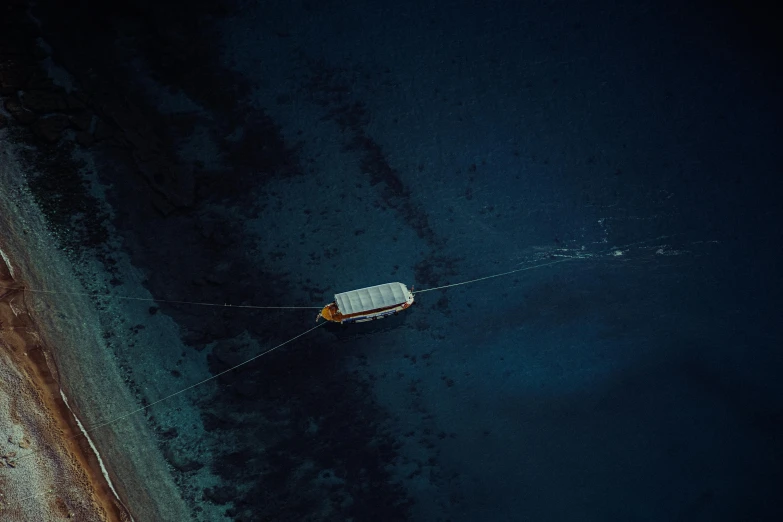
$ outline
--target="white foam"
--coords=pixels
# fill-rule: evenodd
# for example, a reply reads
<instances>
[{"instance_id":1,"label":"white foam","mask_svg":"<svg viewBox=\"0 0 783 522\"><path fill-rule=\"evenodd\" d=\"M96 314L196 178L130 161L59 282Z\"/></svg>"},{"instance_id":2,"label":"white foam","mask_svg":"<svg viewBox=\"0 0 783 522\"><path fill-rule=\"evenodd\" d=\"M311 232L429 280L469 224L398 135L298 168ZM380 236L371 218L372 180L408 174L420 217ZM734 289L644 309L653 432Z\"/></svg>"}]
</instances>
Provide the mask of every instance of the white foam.
<instances>
[{"instance_id":1,"label":"white foam","mask_svg":"<svg viewBox=\"0 0 783 522\"><path fill-rule=\"evenodd\" d=\"M9 270L9 272L12 278L14 278L14 272L12 264L11 264L10 260L4 252L0 248L0 256L3 259Z\"/></svg>"},{"instance_id":2,"label":"white foam","mask_svg":"<svg viewBox=\"0 0 783 522\"><path fill-rule=\"evenodd\" d=\"M123 504L117 492L114 487L107 470L97 449L78 417L70 407L67 398L61 388L60 391L61 397L76 421L79 427L95 454L100 466L103 475L109 487L119 502ZM130 520L133 521L132 515Z\"/></svg>"}]
</instances>

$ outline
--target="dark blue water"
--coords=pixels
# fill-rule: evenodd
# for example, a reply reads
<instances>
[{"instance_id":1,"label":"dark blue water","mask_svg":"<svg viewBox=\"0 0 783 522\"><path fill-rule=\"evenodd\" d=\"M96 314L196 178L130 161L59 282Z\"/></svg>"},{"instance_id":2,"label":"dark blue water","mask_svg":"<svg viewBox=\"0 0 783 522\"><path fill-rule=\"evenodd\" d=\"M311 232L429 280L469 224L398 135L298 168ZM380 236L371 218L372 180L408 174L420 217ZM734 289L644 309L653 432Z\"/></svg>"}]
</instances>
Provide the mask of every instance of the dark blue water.
<instances>
[{"instance_id":1,"label":"dark blue water","mask_svg":"<svg viewBox=\"0 0 783 522\"><path fill-rule=\"evenodd\" d=\"M249 2L84 3L62 24L63 8L44 2L37 9L54 56L92 95L93 109L115 133L92 149L101 159L114 239L95 242L124 253L146 274L145 286L158 298L267 305L325 305L334 293L397 280L423 290L522 268L511 275L419 294L413 309L378 324L324 328L219 380L221 387L197 403L205 435L192 458L211 463L201 470L174 470L197 520L424 520L431 521L780 520L783 418L781 295L782 154L780 42L765 16L738 6L638 2L620 5L597 2ZM165 314L179 325L187 359L207 360L213 374L310 328L315 312L212 311L162 304L150 314ZM131 105L139 120L128 124L113 107Z\"/></svg>"}]
</instances>

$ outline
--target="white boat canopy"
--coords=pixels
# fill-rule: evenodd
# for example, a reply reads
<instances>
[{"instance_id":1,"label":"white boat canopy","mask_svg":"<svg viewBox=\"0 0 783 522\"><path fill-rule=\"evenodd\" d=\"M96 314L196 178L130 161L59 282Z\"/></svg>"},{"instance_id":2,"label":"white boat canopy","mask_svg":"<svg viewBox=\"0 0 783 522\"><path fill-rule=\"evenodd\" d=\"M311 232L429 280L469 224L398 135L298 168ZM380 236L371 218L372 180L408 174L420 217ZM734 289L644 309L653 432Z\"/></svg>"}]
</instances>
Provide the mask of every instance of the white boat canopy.
<instances>
[{"instance_id":1,"label":"white boat canopy","mask_svg":"<svg viewBox=\"0 0 783 522\"><path fill-rule=\"evenodd\" d=\"M337 294L335 296L335 302L337 303L339 311L344 315L348 315L401 304L406 302L410 293L406 285L398 282L394 282Z\"/></svg>"}]
</instances>

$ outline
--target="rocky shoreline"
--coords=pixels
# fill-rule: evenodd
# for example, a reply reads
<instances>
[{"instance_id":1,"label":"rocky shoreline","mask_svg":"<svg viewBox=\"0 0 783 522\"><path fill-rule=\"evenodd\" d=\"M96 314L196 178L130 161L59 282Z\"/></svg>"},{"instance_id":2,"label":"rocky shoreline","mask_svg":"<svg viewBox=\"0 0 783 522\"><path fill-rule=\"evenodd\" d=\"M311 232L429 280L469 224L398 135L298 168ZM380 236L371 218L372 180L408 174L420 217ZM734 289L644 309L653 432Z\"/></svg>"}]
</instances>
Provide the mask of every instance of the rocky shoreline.
<instances>
[{"instance_id":1,"label":"rocky shoreline","mask_svg":"<svg viewBox=\"0 0 783 522\"><path fill-rule=\"evenodd\" d=\"M4 253L0 268L0 335L2 345L0 369L2 373L3 435L0 512L4 519L15 520L67 519L124 521L132 520L130 513L117 495L93 445L85 436L63 393L52 350L29 311L23 284L12 277L11 260ZM0 23L0 98L8 115L0 113L0 131L15 123L27 128L30 138L44 146L55 144L69 128L76 143L86 147L96 140L91 132L93 116L78 92L71 94L53 83L43 68L35 65L47 56L37 41L38 31L28 13L26 2L5 2ZM13 229L10 219L4 219L3 241L8 241Z\"/></svg>"},{"instance_id":2,"label":"rocky shoreline","mask_svg":"<svg viewBox=\"0 0 783 522\"><path fill-rule=\"evenodd\" d=\"M0 433L4 439L0 447L0 516L7 520L41 520L70 519L90 521L132 521L130 513L118 496L92 443L85 435L60 388L59 377L54 369L51 348L45 344L34 320L28 311L23 285L14 280L5 261L0 263L0 366L0 403L3 414L0 418Z\"/></svg>"},{"instance_id":3,"label":"rocky shoreline","mask_svg":"<svg viewBox=\"0 0 783 522\"><path fill-rule=\"evenodd\" d=\"M78 88L71 76L52 62L50 48L41 37L40 22L31 13L28 1L6 2L0 20L0 127L6 138L23 146L3 148L4 160L21 159L29 179L12 179L22 173L6 172L13 185L27 189L47 222L36 230L25 219L14 216L11 205L24 204L14 197L12 185L2 184L7 196L1 239L16 246L4 249L4 261L16 265L17 277L31 278L36 259L15 259L13 254L25 251L24 243L36 234L50 235L48 248L58 249L73 263L88 251L116 281L120 277L107 247L106 215L92 196L79 170L83 167L75 152L99 145L126 155L153 187L153 204L164 213L190 200L188 195L151 170L151 164L163 169L161 158L154 156L154 136L141 144L128 123L134 116L134 107L122 111L103 102L98 88ZM73 406L66 404L65 388L94 389L103 385L83 385L77 381L62 382L57 374L60 358L66 358L80 366L78 354L68 352L76 338L57 347L56 333L41 331L24 309L17 309L0 320L7 360L3 360L3 373L35 376L29 383L17 378L28 399L14 400L11 418L22 422L25 432L39 434L29 440L33 447L57 448L25 463L34 468L35 480L2 481L3 515L15 520L41 520L41 513L52 513L45 520L67 517L82 520L132 520L131 511L137 520L183 520L189 517L179 510L179 493L170 489L166 461L148 463L134 462L145 446L156 442L145 433L122 429L127 439L117 445L115 430L103 430L89 441L78 426L77 411L90 397L72 397ZM15 290L3 290L3 311L12 310L10 302L24 303L23 283L12 280L9 266L4 266L5 285ZM81 419L88 429L101 414L105 418L109 411L94 410ZM53 297L47 306L56 310L64 298ZM18 475L25 469L14 470L12 458L4 466ZM85 357L83 371L89 374L90 360ZM41 353L38 358L19 357L27 353ZM106 453L102 463L95 444ZM4 390L11 398L20 393L15 390ZM55 346L48 346L42 339L54 340ZM169 492L177 497L159 498ZM120 386L109 379L103 384ZM14 502L22 497L24 506Z\"/></svg>"},{"instance_id":4,"label":"rocky shoreline","mask_svg":"<svg viewBox=\"0 0 783 522\"><path fill-rule=\"evenodd\" d=\"M178 161L176 150L198 117L162 115L129 85L121 86L122 76L109 59L90 68L72 49L42 40L41 24L49 28L45 36L57 39L57 26L31 16L27 2L19 1L7 5L0 40L0 93L14 138L34 145L19 152L39 172L29 187L66 256L75 263L86 253L98 261L111 279L108 285L86 280L88 291L107 292L123 282L124 274L118 268L115 229L135 266L148 270L144 285L158 298L188 296L203 302L284 302L307 299L320 304L326 289L256 263L245 254L250 248L239 225L263 212L251 196L263 188L264 180L303 175L295 146L283 141L273 121L261 111L248 112L226 88L243 90L242 78L224 79L230 72L216 64L216 51L202 47L197 55L176 46L177 38L200 42L198 16L180 20L178 29L161 29L162 51L152 53L169 65L155 63L157 75L169 68L195 71L195 62L209 62L186 84L187 95L213 111L221 111L221 120L208 122L213 140L220 146L226 167ZM300 348L284 361L266 361L263 369L250 368L221 381L228 388L212 401L202 404L202 423L211 438L198 444L201 455L186 455L173 449L185 436L150 419L160 438L159 443L191 510L198 514L204 502L214 505L234 520L253 520L265 514L284 520L306 518L316 504L337 516L343 509L368 516L379 502L389 507L385 520L405 520L411 502L400 485L391 481L387 466L400 447L382 424L383 415L368 397L370 384L357 374L346 375L328 351L317 344ZM294 326L280 323L277 317L252 313L198 314L184 306L164 304L159 309L180 324L183 341L199 352L213 345L208 361L213 374L224 369L249 349L242 335L281 340L301 332ZM422 237L433 237L427 226L404 201L408 194L401 189L375 146L367 150L368 161L378 164L372 182L388 184L389 204L420 225ZM95 199L81 174L76 152L86 149L107 163L104 182L113 186L107 195L112 207L112 217ZM205 461L223 484L204 488L189 478ZM306 429L310 418L322 418L322 428L317 437ZM332 470L341 485L325 483L318 468ZM314 461L318 467L301 476L300 467ZM95 31L108 25L95 13ZM51 18L63 7L44 5ZM240 140L225 138L238 128L242 130ZM329 390L329 396L302 391L307 389ZM138 401L149 400L129 383ZM361 427L353 424L357 415L363 419ZM110 343L114 333L105 331Z\"/></svg>"}]
</instances>

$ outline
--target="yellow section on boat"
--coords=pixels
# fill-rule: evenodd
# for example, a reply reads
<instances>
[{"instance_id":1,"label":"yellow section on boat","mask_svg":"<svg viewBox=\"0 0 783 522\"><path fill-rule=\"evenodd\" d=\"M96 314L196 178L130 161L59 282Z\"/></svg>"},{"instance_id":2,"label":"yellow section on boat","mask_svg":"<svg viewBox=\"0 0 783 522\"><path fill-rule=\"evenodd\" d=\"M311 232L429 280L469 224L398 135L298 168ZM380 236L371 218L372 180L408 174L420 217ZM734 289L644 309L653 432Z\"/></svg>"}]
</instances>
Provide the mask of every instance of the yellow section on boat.
<instances>
[{"instance_id":1,"label":"yellow section on boat","mask_svg":"<svg viewBox=\"0 0 783 522\"><path fill-rule=\"evenodd\" d=\"M332 314L330 308L331 305L326 305L322 310L320 314L324 319L328 321L332 321Z\"/></svg>"}]
</instances>

